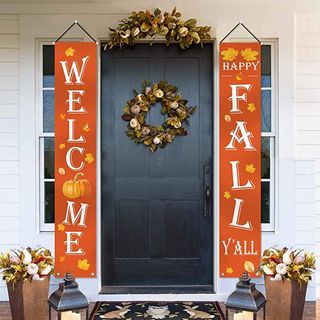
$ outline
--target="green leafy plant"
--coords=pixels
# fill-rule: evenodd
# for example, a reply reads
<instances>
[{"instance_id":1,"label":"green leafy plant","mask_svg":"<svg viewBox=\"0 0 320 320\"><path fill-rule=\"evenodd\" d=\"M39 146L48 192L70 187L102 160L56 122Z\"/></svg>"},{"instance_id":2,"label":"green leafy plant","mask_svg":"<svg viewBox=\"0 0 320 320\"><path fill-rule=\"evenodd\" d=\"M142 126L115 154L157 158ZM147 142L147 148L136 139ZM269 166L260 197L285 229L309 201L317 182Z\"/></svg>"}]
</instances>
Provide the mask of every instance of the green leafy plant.
<instances>
[{"instance_id":1,"label":"green leafy plant","mask_svg":"<svg viewBox=\"0 0 320 320\"><path fill-rule=\"evenodd\" d=\"M301 285L304 283L308 283L312 278L312 274L316 267L316 260L314 255L303 250L293 250L286 248L281 249L271 248L267 248L264 252L262 257L260 261L260 266L257 274L269 276L271 280L276 281L284 280L297 281Z\"/></svg>"},{"instance_id":2,"label":"green leafy plant","mask_svg":"<svg viewBox=\"0 0 320 320\"><path fill-rule=\"evenodd\" d=\"M136 40L141 39L150 38L150 45L157 35L165 37L167 45L173 42L178 42L181 49L185 49L194 44L200 44L202 47L204 39L211 39L209 32L212 28L208 26L197 26L197 20L195 19L182 20L181 13L174 8L171 13L166 12L162 13L160 9L156 9L153 13L146 11L133 12L127 19L121 20L121 22L116 29L110 28L111 34L111 40L104 47L110 49L114 47L121 47L124 45L133 46Z\"/></svg>"}]
</instances>

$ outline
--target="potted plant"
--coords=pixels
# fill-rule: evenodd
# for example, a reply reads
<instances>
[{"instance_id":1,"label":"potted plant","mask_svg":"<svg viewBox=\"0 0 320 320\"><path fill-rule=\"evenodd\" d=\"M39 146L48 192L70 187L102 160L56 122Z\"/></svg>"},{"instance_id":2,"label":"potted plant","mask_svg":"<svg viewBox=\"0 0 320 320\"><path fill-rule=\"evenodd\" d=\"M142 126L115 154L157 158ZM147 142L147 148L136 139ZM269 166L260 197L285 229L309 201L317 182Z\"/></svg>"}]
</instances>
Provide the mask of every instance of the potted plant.
<instances>
[{"instance_id":1,"label":"potted plant","mask_svg":"<svg viewBox=\"0 0 320 320\"><path fill-rule=\"evenodd\" d=\"M280 249L270 248L265 250L260 261L260 266L258 272L260 275L264 275L265 281L267 304L267 313L270 319L293 320L301 320L303 316L303 312L305 301L307 286L312 277L312 273L315 269L315 256L302 250L294 250L286 248Z\"/></svg>"},{"instance_id":2,"label":"potted plant","mask_svg":"<svg viewBox=\"0 0 320 320\"><path fill-rule=\"evenodd\" d=\"M54 266L54 260L50 251L44 248L35 249L28 248L21 250L11 250L5 253L0 253L0 270L3 275L3 279L7 285L12 318L14 320L35 320L35 314L38 320L45 320L47 308L47 301L49 288L50 276L53 272Z\"/></svg>"}]
</instances>

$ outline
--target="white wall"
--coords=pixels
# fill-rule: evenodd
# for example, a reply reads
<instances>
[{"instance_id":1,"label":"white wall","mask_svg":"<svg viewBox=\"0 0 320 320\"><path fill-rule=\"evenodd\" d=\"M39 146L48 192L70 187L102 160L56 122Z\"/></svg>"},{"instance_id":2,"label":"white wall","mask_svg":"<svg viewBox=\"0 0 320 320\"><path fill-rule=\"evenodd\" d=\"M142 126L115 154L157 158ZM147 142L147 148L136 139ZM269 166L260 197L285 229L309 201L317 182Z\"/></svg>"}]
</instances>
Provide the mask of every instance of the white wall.
<instances>
[{"instance_id":1,"label":"white wall","mask_svg":"<svg viewBox=\"0 0 320 320\"><path fill-rule=\"evenodd\" d=\"M318 28L319 17L312 13L320 9L318 1L298 1L254 0L238 1L200 0L196 2L189 0L178 0L170 2L141 0L134 2L122 0L93 4L81 4L76 6L65 1L56 5L48 2L41 4L17 4L17 0L1 4L5 0L0 0L0 82L0 188L3 188L0 197L0 249L18 244L25 245L43 245L53 248L53 234L39 232L37 192L37 145L35 137L36 129L36 44L38 39L55 39L75 18L96 38L105 39L108 35L107 27L116 25L119 19L128 15L131 8L135 10L160 7L169 11L175 4L185 17L197 17L199 24L213 26L214 30L213 34L219 41L237 22L242 21L260 38L279 39L278 48L279 53L278 76L278 134L277 141L278 151L277 168L278 172L277 189L278 201L276 205L276 228L274 232L264 232L262 236L263 248L273 245L305 247L315 251L315 194L316 190L315 173L315 158L320 146L320 125L314 119L320 120L320 108L317 109L320 98L319 90L309 88L319 88L319 75L314 73L320 61L316 60L316 66L310 66L312 60L320 58L312 56L312 46L320 47L315 41L320 39ZM217 293L228 294L235 284L237 279L220 279L215 277ZM101 281L92 279L80 281L86 293L92 295L99 291ZM312 284L308 291L308 299L315 299L315 285ZM74 37L84 36L76 28L69 36ZM215 226L218 231L218 207L215 206ZM2 72L10 72L17 77L16 81L6 73L5 78L1 77ZM5 290L0 286L0 300L5 299ZM11 52L3 51L2 46L10 47ZM216 265L220 253L215 250ZM2 205L10 200L16 203ZM218 241L218 233L215 231L215 240ZM320 216L320 204L316 209ZM1 222L2 215L8 216ZM8 102L14 106L5 106ZM8 153L7 147L13 148ZM217 138L218 126L215 130ZM319 191L317 197L320 203ZM263 289L260 281L259 288ZM19 136L21 143L19 150ZM98 212L97 219L101 218ZM19 186L19 174L21 182ZM12 228L16 230L8 232Z\"/></svg>"},{"instance_id":2,"label":"white wall","mask_svg":"<svg viewBox=\"0 0 320 320\"><path fill-rule=\"evenodd\" d=\"M19 148L20 144L19 139L19 19L18 15L4 15L0 14L0 251L6 250L10 247L17 247L20 242L19 235L20 230L19 211L20 187L20 165ZM2 282L0 284L0 301L5 297L5 288Z\"/></svg>"},{"instance_id":3,"label":"white wall","mask_svg":"<svg viewBox=\"0 0 320 320\"><path fill-rule=\"evenodd\" d=\"M320 200L319 160L315 160L320 157L320 57L316 52L320 47L320 12L311 14L297 14L295 18L295 130L295 153L296 163L295 178L296 192L295 229L295 242L297 247L304 248L317 253L318 259L320 258L319 245L316 249L316 241L320 242L320 238L319 229L316 231L316 212L318 221L320 216L320 209L316 202ZM319 280L311 282L310 289L314 290L315 283L317 282L317 297L320 298L320 281Z\"/></svg>"}]
</instances>

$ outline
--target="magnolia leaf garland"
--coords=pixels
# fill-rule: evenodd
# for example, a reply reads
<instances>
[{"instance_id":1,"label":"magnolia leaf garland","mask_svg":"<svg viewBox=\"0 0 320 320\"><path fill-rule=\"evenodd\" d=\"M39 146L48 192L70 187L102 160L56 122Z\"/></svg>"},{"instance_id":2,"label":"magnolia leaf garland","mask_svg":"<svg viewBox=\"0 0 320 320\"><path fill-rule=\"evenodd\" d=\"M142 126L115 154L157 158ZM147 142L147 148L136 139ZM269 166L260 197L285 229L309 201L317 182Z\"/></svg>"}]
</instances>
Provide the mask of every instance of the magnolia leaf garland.
<instances>
[{"instance_id":1,"label":"magnolia leaf garland","mask_svg":"<svg viewBox=\"0 0 320 320\"><path fill-rule=\"evenodd\" d=\"M197 20L195 19L182 20L181 13L176 11L175 7L171 13L166 12L162 13L160 9L156 9L153 13L146 11L133 12L127 19L121 20L121 22L116 29L109 28L111 32L111 40L104 47L110 49L114 47L121 47L124 45L133 46L136 40L140 39L151 38L150 45L157 35L165 37L168 46L171 42L178 42L181 49L185 49L194 44L198 44L203 45L203 40L211 39L209 32L212 28L208 26L197 26Z\"/></svg>"},{"instance_id":2,"label":"magnolia leaf garland","mask_svg":"<svg viewBox=\"0 0 320 320\"><path fill-rule=\"evenodd\" d=\"M143 88L141 94L134 90L134 98L127 101L123 111L122 119L128 122L126 134L129 138L138 144L143 144L149 147L152 152L156 151L159 147L164 148L170 143L172 143L176 136L187 136L187 131L184 125L188 123L188 118L196 111L196 107L188 107L188 101L183 98L177 87L162 79L161 81L152 85L147 80L143 84ZM161 102L161 114L169 116L161 125L153 126L147 123L145 119L151 108Z\"/></svg>"}]
</instances>

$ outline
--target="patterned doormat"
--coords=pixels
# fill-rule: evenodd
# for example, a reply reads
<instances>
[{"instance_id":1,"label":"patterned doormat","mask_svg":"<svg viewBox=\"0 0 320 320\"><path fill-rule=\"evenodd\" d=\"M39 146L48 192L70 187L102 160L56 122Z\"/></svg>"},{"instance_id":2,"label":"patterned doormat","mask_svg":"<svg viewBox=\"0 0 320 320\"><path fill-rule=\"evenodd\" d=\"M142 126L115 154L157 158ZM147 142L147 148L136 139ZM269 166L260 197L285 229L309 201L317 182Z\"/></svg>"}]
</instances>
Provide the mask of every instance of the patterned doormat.
<instances>
[{"instance_id":1,"label":"patterned doormat","mask_svg":"<svg viewBox=\"0 0 320 320\"><path fill-rule=\"evenodd\" d=\"M168 319L177 320L200 319L226 320L217 302L97 302L90 316L90 320L112 319L116 319L137 320L135 319L146 320Z\"/></svg>"}]
</instances>

